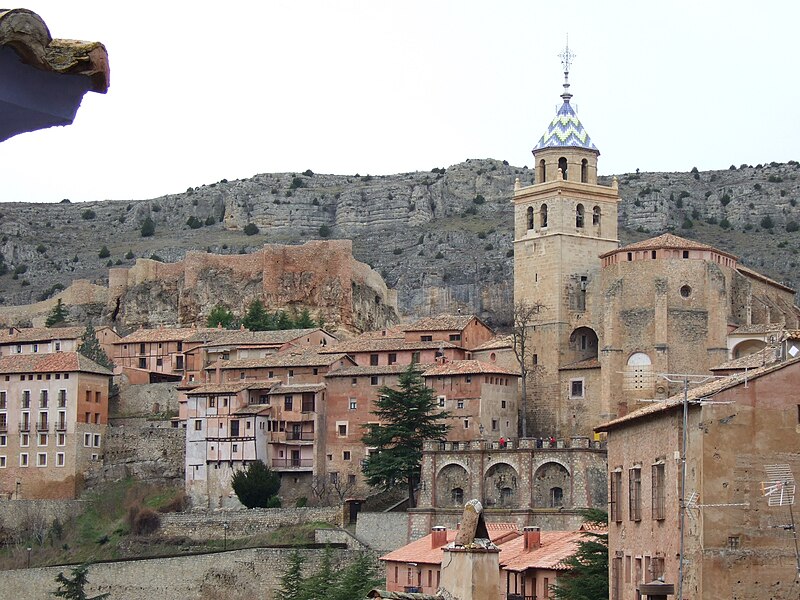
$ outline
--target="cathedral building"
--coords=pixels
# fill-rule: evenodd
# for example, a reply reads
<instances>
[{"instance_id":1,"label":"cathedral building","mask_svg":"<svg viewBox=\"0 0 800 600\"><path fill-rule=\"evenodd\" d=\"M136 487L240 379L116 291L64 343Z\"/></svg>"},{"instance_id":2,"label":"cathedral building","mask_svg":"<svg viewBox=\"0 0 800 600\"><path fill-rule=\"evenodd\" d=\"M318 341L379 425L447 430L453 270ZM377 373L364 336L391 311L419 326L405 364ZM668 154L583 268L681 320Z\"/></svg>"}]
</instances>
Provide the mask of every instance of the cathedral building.
<instances>
[{"instance_id":1,"label":"cathedral building","mask_svg":"<svg viewBox=\"0 0 800 600\"><path fill-rule=\"evenodd\" d=\"M597 183L598 150L572 107L568 81L569 63L566 59L563 103L533 150L536 182L523 188L517 180L514 192L514 291L516 304L524 303L536 309L528 325L527 431L522 436L535 437L590 435L596 425L625 414L641 400L664 399L675 391L665 374L709 372L710 368L742 354L730 346L729 333L744 333L738 339L754 352L765 345L745 332L763 329L755 326L797 328L799 312L794 303L794 290L740 265L731 253L668 233L621 248L618 239L618 207L620 200L616 178L609 186Z\"/></svg>"}]
</instances>

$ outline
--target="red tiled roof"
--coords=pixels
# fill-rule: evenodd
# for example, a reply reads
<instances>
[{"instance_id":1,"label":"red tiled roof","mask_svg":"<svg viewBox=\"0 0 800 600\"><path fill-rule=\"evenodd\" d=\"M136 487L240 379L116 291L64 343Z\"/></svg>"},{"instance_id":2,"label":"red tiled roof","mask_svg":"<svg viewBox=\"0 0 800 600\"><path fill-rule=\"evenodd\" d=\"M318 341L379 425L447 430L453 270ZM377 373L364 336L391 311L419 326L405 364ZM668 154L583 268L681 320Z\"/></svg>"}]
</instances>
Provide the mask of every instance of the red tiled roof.
<instances>
[{"instance_id":1,"label":"red tiled roof","mask_svg":"<svg viewBox=\"0 0 800 600\"><path fill-rule=\"evenodd\" d=\"M372 339L388 339L395 338L404 339L405 335L405 330L401 325L389 328L380 330L364 332L352 340L357 339L361 340Z\"/></svg>"},{"instance_id":2,"label":"red tiled roof","mask_svg":"<svg viewBox=\"0 0 800 600\"><path fill-rule=\"evenodd\" d=\"M65 372L82 372L106 375L111 375L112 372L77 352L58 352L56 353L34 354L25 354L0 357L0 373L42 373Z\"/></svg>"},{"instance_id":3,"label":"red tiled roof","mask_svg":"<svg viewBox=\"0 0 800 600\"><path fill-rule=\"evenodd\" d=\"M267 346L279 346L320 330L317 328L308 328L306 329L276 330L274 331L252 331L248 330L226 331L223 335L216 338L204 346L207 348L212 348L218 346L235 346L239 347L245 345L250 347L266 345Z\"/></svg>"},{"instance_id":4,"label":"red tiled roof","mask_svg":"<svg viewBox=\"0 0 800 600\"><path fill-rule=\"evenodd\" d=\"M423 374L424 377L455 375L480 374L500 374L518 377L519 374L492 363L488 363L476 360L457 360L435 365L426 370Z\"/></svg>"},{"instance_id":5,"label":"red tiled roof","mask_svg":"<svg viewBox=\"0 0 800 600\"><path fill-rule=\"evenodd\" d=\"M432 540L432 533L428 535L410 543L381 557L380 561L413 562L429 564L441 564L443 555L443 547L456 539L457 530L447 530L447 543L440 547L431 548ZM516 524L512 523L485 523L491 540L496 543L518 535Z\"/></svg>"},{"instance_id":6,"label":"red tiled roof","mask_svg":"<svg viewBox=\"0 0 800 600\"><path fill-rule=\"evenodd\" d=\"M439 315L437 316L425 317L403 327L405 331L436 331L463 330L474 319L478 318L474 315Z\"/></svg>"},{"instance_id":7,"label":"red tiled roof","mask_svg":"<svg viewBox=\"0 0 800 600\"><path fill-rule=\"evenodd\" d=\"M55 340L78 339L82 336L85 331L85 327L81 326L72 326L68 327L48 328L28 328L14 329L14 333L9 333L9 328L4 328L0 334L0 344L17 343L39 342Z\"/></svg>"},{"instance_id":8,"label":"red tiled roof","mask_svg":"<svg viewBox=\"0 0 800 600\"><path fill-rule=\"evenodd\" d=\"M260 358L223 360L218 361L208 366L205 370L215 370L218 364L222 370L239 369L294 367L314 367L329 366L339 360L346 359L352 363L345 353L323 353L318 349L309 349L302 352L292 349Z\"/></svg>"},{"instance_id":9,"label":"red tiled roof","mask_svg":"<svg viewBox=\"0 0 800 600\"><path fill-rule=\"evenodd\" d=\"M795 292L795 290L760 273L739 264L737 264L737 271L748 277L754 278L791 292Z\"/></svg>"},{"instance_id":10,"label":"red tiled roof","mask_svg":"<svg viewBox=\"0 0 800 600\"><path fill-rule=\"evenodd\" d=\"M396 338L364 339L357 338L356 339L343 342L320 351L323 352L342 352L346 353L373 352L411 351L431 349L448 348L460 348L460 347L448 341L405 341L404 339Z\"/></svg>"},{"instance_id":11,"label":"red tiled roof","mask_svg":"<svg viewBox=\"0 0 800 600\"><path fill-rule=\"evenodd\" d=\"M494 337L473 349L473 352L496 349L513 348L513 335L498 335Z\"/></svg>"},{"instance_id":12,"label":"red tiled roof","mask_svg":"<svg viewBox=\"0 0 800 600\"><path fill-rule=\"evenodd\" d=\"M326 374L326 377L350 377L359 376L382 375L390 375L399 374L408 369L409 365L404 365L394 364L394 365L360 366L349 367L335 370ZM433 364L416 364L415 370L422 372Z\"/></svg>"},{"instance_id":13,"label":"red tiled roof","mask_svg":"<svg viewBox=\"0 0 800 600\"><path fill-rule=\"evenodd\" d=\"M756 369L734 373L726 377L719 378L693 388L688 391L688 401L695 401L712 396L726 390L763 376L780 369L794 366L800 364L800 355L799 357ZM683 391L670 397L663 401L655 402L618 418L596 427L594 431L608 431L624 425L631 421L644 417L680 407L684 400Z\"/></svg>"},{"instance_id":14,"label":"red tiled roof","mask_svg":"<svg viewBox=\"0 0 800 600\"><path fill-rule=\"evenodd\" d=\"M524 547L524 535L520 537L504 543L500 547L501 552L499 558L501 568L506 570L519 572L531 569L566 570L563 561L575 553L578 542L585 538L585 533L581 531L542 531L540 535L541 544L539 548L526 551Z\"/></svg>"},{"instance_id":15,"label":"red tiled roof","mask_svg":"<svg viewBox=\"0 0 800 600\"><path fill-rule=\"evenodd\" d=\"M115 345L122 344L154 342L183 341L194 337L199 333L207 333L212 334L220 331L215 328L166 328L140 329L119 340L114 342Z\"/></svg>"},{"instance_id":16,"label":"red tiled roof","mask_svg":"<svg viewBox=\"0 0 800 600\"><path fill-rule=\"evenodd\" d=\"M666 233L659 236L643 240L611 251L601 255L601 258L612 255L618 252L623 252L641 250L666 249L676 249L697 250L712 251L736 259L736 257L726 252L713 247L707 244L687 239L670 233Z\"/></svg>"},{"instance_id":17,"label":"red tiled roof","mask_svg":"<svg viewBox=\"0 0 800 600\"><path fill-rule=\"evenodd\" d=\"M572 370L589 369L600 368L600 364L598 358L589 358L562 366L558 370Z\"/></svg>"},{"instance_id":18,"label":"red tiled roof","mask_svg":"<svg viewBox=\"0 0 800 600\"><path fill-rule=\"evenodd\" d=\"M290 394L308 392L317 392L325 390L325 384L286 384L280 383L269 390L269 395Z\"/></svg>"},{"instance_id":19,"label":"red tiled roof","mask_svg":"<svg viewBox=\"0 0 800 600\"><path fill-rule=\"evenodd\" d=\"M186 392L186 396L193 396L237 394L243 391L251 388L251 386L256 387L264 387L264 384L244 383L237 382L233 383L211 384L203 385Z\"/></svg>"},{"instance_id":20,"label":"red tiled roof","mask_svg":"<svg viewBox=\"0 0 800 600\"><path fill-rule=\"evenodd\" d=\"M753 369L773 364L779 360L777 348L772 347L766 347L756 352L734 359L725 362L711 368L710 371Z\"/></svg>"}]
</instances>

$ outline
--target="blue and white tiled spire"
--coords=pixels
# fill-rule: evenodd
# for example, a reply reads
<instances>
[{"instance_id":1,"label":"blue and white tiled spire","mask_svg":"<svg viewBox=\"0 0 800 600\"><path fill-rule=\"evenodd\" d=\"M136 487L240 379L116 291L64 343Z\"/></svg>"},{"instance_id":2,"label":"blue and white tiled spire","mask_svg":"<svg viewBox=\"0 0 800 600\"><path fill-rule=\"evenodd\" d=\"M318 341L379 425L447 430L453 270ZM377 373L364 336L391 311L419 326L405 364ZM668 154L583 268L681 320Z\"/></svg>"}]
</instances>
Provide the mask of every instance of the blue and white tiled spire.
<instances>
[{"instance_id":1,"label":"blue and white tiled spire","mask_svg":"<svg viewBox=\"0 0 800 600\"><path fill-rule=\"evenodd\" d=\"M563 103L556 115L534 148L533 152L549 148L581 148L595 152L599 154L598 150L591 140L570 103L572 95L569 91L570 85L568 79L569 71L574 54L570 51L567 43L566 49L559 54L564 70L565 81L563 85L564 91L561 96Z\"/></svg>"}]
</instances>

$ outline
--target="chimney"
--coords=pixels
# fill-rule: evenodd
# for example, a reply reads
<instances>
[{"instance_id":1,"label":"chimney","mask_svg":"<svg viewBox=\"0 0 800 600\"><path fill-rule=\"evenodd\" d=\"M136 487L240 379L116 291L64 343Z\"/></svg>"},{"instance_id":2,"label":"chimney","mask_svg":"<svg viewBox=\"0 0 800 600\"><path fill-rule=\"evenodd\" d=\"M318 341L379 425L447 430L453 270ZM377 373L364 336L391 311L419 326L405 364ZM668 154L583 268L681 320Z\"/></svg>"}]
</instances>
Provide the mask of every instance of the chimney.
<instances>
[{"instance_id":1,"label":"chimney","mask_svg":"<svg viewBox=\"0 0 800 600\"><path fill-rule=\"evenodd\" d=\"M220 380L222 379L221 374L221 364L219 360L219 358L216 363L215 370L215 382L213 383L219 384L223 381Z\"/></svg>"},{"instance_id":2,"label":"chimney","mask_svg":"<svg viewBox=\"0 0 800 600\"><path fill-rule=\"evenodd\" d=\"M431 548L434 549L439 548L447 544L447 531L445 527L441 526L435 526L432 528L431 539Z\"/></svg>"},{"instance_id":3,"label":"chimney","mask_svg":"<svg viewBox=\"0 0 800 600\"><path fill-rule=\"evenodd\" d=\"M536 526L527 526L523 528L524 544L524 549L527 551L535 550L541 547L541 534L540 527Z\"/></svg>"}]
</instances>

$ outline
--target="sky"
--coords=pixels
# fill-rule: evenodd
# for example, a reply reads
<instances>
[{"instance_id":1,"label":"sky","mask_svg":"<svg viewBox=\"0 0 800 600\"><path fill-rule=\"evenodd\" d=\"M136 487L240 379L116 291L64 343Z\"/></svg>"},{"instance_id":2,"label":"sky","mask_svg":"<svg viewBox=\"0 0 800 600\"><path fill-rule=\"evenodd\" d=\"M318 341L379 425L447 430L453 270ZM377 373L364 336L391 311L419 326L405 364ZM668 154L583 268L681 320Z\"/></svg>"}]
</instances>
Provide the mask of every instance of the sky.
<instances>
[{"instance_id":1,"label":"sky","mask_svg":"<svg viewBox=\"0 0 800 600\"><path fill-rule=\"evenodd\" d=\"M247 178L259 173L313 171L317 173L383 175L450 166L470 158L496 158L516 166L533 165L530 152L560 105L563 76L558 55L567 40L575 56L570 75L572 103L600 153L599 173L725 169L731 164L800 161L799 79L796 65L800 3L788 0L759 2L696 0L691 2L482 0L263 0L218 2L175 0L120 3L103 0L29 0L23 5L42 16L53 37L104 42L109 54L112 84L107 94L87 93L73 125L19 135L0 144L0 202L39 202L148 199L225 179Z\"/></svg>"}]
</instances>

